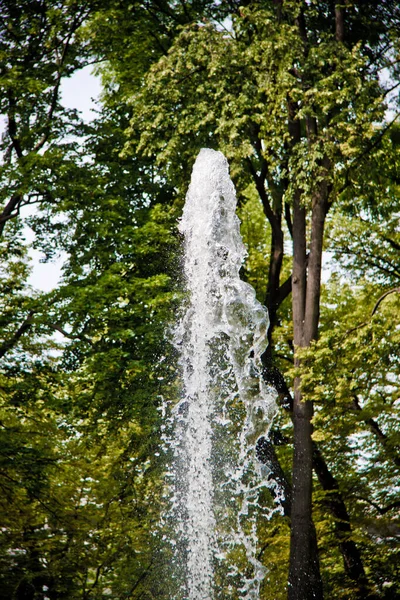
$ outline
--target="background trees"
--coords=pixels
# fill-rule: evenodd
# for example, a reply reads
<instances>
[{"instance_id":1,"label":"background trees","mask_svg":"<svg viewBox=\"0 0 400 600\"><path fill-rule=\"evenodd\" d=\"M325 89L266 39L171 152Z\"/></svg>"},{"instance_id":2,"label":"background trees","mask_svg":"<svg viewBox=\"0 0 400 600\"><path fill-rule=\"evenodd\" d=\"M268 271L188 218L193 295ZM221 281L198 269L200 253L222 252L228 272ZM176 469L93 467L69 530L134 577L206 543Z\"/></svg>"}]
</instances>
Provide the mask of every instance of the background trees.
<instances>
[{"instance_id":1,"label":"background trees","mask_svg":"<svg viewBox=\"0 0 400 600\"><path fill-rule=\"evenodd\" d=\"M120 2L7 3L2 8L2 76L1 109L5 124L1 172L3 277L1 286L2 358L2 502L5 515L0 565L3 589L16 598L164 597L155 538L151 536L162 499L159 456L159 393L168 394L172 373L163 332L177 296L172 277L178 244L175 230L194 159L202 145L221 149L228 156L237 190L249 258L243 272L271 313L270 346L265 356L266 375L277 387L282 408L269 440L263 440L258 452L273 468L288 497L284 515L259 526L264 564L272 565L262 598L284 598L289 568L289 598L325 598L395 598L399 595L395 543L398 527L396 512L398 374L399 248L399 138L394 116L386 115L386 102L397 91L400 14L396 3L295 2L210 3ZM105 86L97 120L86 126L75 112L61 107L59 82L90 61L95 63ZM49 258L62 249L67 255L61 286L45 296L27 288L29 268L23 225L26 205L36 206L29 216L37 247ZM331 261L321 284L321 261Z\"/></svg>"},{"instance_id":2,"label":"background trees","mask_svg":"<svg viewBox=\"0 0 400 600\"><path fill-rule=\"evenodd\" d=\"M2 254L2 357L1 462L2 515L1 587L3 598L101 598L107 593L117 597L143 593L142 583L152 564L153 531L161 496L156 450L159 442L157 405L161 378L170 376L168 369L159 368L156 375L152 367L163 354L163 328L171 294L168 274L163 273L169 260L168 251L176 243L169 233L169 222L176 217L154 205L164 197L154 185L151 164L118 160L127 116L115 110L111 120L107 106L96 124L85 126L75 111L63 109L60 98L60 81L90 61L88 36L83 32L100 7L100 3L7 3L2 9L1 53L3 59L1 109L5 117L2 172L3 221ZM27 224L35 231L35 245L49 260L63 250L68 256L61 285L48 295L32 290L27 283L29 264L25 239ZM23 212L27 205L36 207L32 212Z\"/></svg>"}]
</instances>

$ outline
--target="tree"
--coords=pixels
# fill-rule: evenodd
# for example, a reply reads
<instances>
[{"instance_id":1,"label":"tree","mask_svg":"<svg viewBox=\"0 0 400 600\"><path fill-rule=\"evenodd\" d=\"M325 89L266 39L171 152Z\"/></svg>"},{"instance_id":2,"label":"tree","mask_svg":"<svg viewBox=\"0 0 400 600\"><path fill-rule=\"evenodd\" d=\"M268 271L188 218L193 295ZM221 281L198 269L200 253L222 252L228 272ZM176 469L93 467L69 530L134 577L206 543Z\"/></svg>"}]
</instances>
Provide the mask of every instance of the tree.
<instances>
[{"instance_id":1,"label":"tree","mask_svg":"<svg viewBox=\"0 0 400 600\"><path fill-rule=\"evenodd\" d=\"M87 53L80 32L82 25L93 10L94 4L74 2L47 4L41 1L27 4L15 2L1 4L1 43L0 50L2 57L0 111L5 117L6 127L2 140L3 162L1 172L2 181L1 198L4 205L0 219L2 233L7 222L18 216L25 205L52 205L66 180L62 176L73 164L73 156L77 146L68 142L60 144L59 140L79 131L80 122L76 112L63 108L60 101L60 88L62 79L69 76L88 62Z\"/></svg>"},{"instance_id":2,"label":"tree","mask_svg":"<svg viewBox=\"0 0 400 600\"><path fill-rule=\"evenodd\" d=\"M391 63L391 54L396 51L393 41L399 22L398 8L393 2L378 7L372 4L348 7L326 3L316 5L299 2L288 3L252 4L243 8L230 5L232 26L227 32L218 22L219 15L201 25L194 23L183 30L170 49L149 71L144 89L133 97L134 114L132 129L134 141L140 131L140 142L134 148L167 168L168 175L177 182L182 180L179 164L191 164L194 155L202 145L220 147L231 161L232 171L240 195L250 182L256 187L271 228L271 247L266 300L271 316L271 337L277 324L277 309L292 291L293 342L297 351L293 401L294 447L289 598L322 597L317 551L311 516L313 450L312 429L313 403L302 398L302 348L308 348L318 336L321 287L321 267L325 236L324 229L327 216L332 207L345 202L346 192L357 184L363 196L369 194L360 174L371 159L375 160L389 126L383 122L386 87L379 82L378 72ZM292 278L283 282L281 278L286 232L293 238ZM360 595L370 594L368 585L362 578Z\"/></svg>"},{"instance_id":3,"label":"tree","mask_svg":"<svg viewBox=\"0 0 400 600\"><path fill-rule=\"evenodd\" d=\"M1 587L6 595L18 598L100 598L111 589L115 598L139 593L152 582L153 541L150 523L155 523L162 499L160 489L160 461L155 450L159 439L159 382L152 368L164 351L162 324L176 295L166 270L167 252L176 242L169 232L174 213L160 204L168 203L169 188L160 193L149 163L124 164L117 156L124 143L123 129L128 125L125 107L107 110L93 127L84 126L76 112L63 108L60 93L61 80L94 60L85 31L102 3L56 2L2 4L1 38L2 68L1 110L6 124L2 142L1 195L2 270L1 303L2 338L0 348L2 389L1 426L2 444L0 483L3 491L2 504ZM62 285L48 295L33 291L27 283L29 264L23 226L28 222L35 234L34 246L49 260L61 250L69 253ZM168 365L156 375L167 381L171 375ZM54 331L63 337L63 342L54 342ZM35 207L25 219L27 205Z\"/></svg>"}]
</instances>

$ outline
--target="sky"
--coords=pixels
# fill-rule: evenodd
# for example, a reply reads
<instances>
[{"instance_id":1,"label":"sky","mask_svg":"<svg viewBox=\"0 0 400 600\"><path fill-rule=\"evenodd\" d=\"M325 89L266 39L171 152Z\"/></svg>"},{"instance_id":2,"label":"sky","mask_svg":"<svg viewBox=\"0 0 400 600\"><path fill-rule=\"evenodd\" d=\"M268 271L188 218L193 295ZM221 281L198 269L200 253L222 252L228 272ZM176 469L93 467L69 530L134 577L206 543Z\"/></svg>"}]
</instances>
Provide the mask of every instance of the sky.
<instances>
[{"instance_id":1,"label":"sky","mask_svg":"<svg viewBox=\"0 0 400 600\"><path fill-rule=\"evenodd\" d=\"M61 87L62 103L67 108L75 108L79 110L83 119L88 122L93 119L95 115L94 110L96 100L99 96L101 88L99 79L92 75L92 71L93 67L89 66L82 69L69 78L64 80ZM29 284L35 288L44 291L49 291L57 285L61 275L61 269L64 257L60 257L53 262L47 263L39 262L43 256L39 251L34 250L30 250L30 255L32 259L33 270L29 279ZM34 235L28 227L25 234L27 241L32 241Z\"/></svg>"},{"instance_id":2,"label":"sky","mask_svg":"<svg viewBox=\"0 0 400 600\"><path fill-rule=\"evenodd\" d=\"M81 115L85 121L89 121L95 117L93 110L95 106L95 101L98 97L101 91L100 81L92 73L93 66L88 66L75 73L71 78L64 79L61 87L62 101L63 105L67 108L76 108L81 111Z\"/></svg>"}]
</instances>

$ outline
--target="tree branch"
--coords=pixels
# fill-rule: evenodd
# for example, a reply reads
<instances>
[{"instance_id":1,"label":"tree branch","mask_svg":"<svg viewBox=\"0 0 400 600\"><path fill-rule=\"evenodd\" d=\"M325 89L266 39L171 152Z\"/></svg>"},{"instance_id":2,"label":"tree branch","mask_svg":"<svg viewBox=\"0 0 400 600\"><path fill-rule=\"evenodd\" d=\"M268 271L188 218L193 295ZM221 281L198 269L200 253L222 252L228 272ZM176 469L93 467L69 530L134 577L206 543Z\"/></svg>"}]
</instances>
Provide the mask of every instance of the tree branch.
<instances>
[{"instance_id":1,"label":"tree branch","mask_svg":"<svg viewBox=\"0 0 400 600\"><path fill-rule=\"evenodd\" d=\"M275 229L276 227L276 218L271 207L268 197L267 193L264 186L264 181L262 177L258 175L249 157L246 162L249 165L249 169L255 184L263 206L264 212L272 228Z\"/></svg>"},{"instance_id":2,"label":"tree branch","mask_svg":"<svg viewBox=\"0 0 400 600\"><path fill-rule=\"evenodd\" d=\"M363 419L364 421L369 427L371 431L379 440L386 451L387 449L387 443L388 439L386 434L382 431L377 422L371 418ZM362 408L360 405L357 397L353 395L353 405L357 412L362 412ZM395 451L390 457L396 465L400 467L400 458Z\"/></svg>"},{"instance_id":3,"label":"tree branch","mask_svg":"<svg viewBox=\"0 0 400 600\"><path fill-rule=\"evenodd\" d=\"M337 4L335 7L335 34L337 42L343 42L345 37L345 10L343 6Z\"/></svg>"},{"instance_id":4,"label":"tree branch","mask_svg":"<svg viewBox=\"0 0 400 600\"><path fill-rule=\"evenodd\" d=\"M14 218L19 214L21 203L22 205L23 198L21 194L14 194L9 201L5 207L0 215L0 236L2 235L4 230L5 224L9 219Z\"/></svg>"},{"instance_id":5,"label":"tree branch","mask_svg":"<svg viewBox=\"0 0 400 600\"><path fill-rule=\"evenodd\" d=\"M32 318L34 313L35 312L31 311L27 318L12 336L9 340L4 343L0 348L0 359L4 357L7 352L14 348L22 336L31 328L32 324Z\"/></svg>"},{"instance_id":6,"label":"tree branch","mask_svg":"<svg viewBox=\"0 0 400 600\"><path fill-rule=\"evenodd\" d=\"M144 579L146 578L150 571L153 565L153 561L151 561L148 567L139 577L134 584L130 590L128 594L128 598L131 597L133 593Z\"/></svg>"},{"instance_id":7,"label":"tree branch","mask_svg":"<svg viewBox=\"0 0 400 600\"><path fill-rule=\"evenodd\" d=\"M396 242L392 239L388 237L383 235L382 238L385 241L394 249L400 251L400 244Z\"/></svg>"},{"instance_id":8,"label":"tree branch","mask_svg":"<svg viewBox=\"0 0 400 600\"><path fill-rule=\"evenodd\" d=\"M292 290L292 273L279 288L278 293L277 302L277 306L281 306L280 305L290 294Z\"/></svg>"},{"instance_id":9,"label":"tree branch","mask_svg":"<svg viewBox=\"0 0 400 600\"><path fill-rule=\"evenodd\" d=\"M46 143L50 135L50 126L58 100L63 68L67 58L72 38L75 33L82 23L87 14L84 10L83 12L75 16L71 24L71 27L69 32L65 39L61 55L58 64L58 70L56 82L53 91L49 109L44 126L44 133L42 137L38 142L33 149L33 152L38 152Z\"/></svg>"},{"instance_id":10,"label":"tree branch","mask_svg":"<svg viewBox=\"0 0 400 600\"><path fill-rule=\"evenodd\" d=\"M284 206L285 213L285 217L286 223L291 237L293 240L293 226L289 203L285 202L285 208Z\"/></svg>"},{"instance_id":11,"label":"tree branch","mask_svg":"<svg viewBox=\"0 0 400 600\"><path fill-rule=\"evenodd\" d=\"M371 316L372 317L375 313L379 307L379 306L384 299L390 294L395 293L400 293L400 287L398 287L390 290L384 293L377 301L372 311Z\"/></svg>"},{"instance_id":12,"label":"tree branch","mask_svg":"<svg viewBox=\"0 0 400 600\"><path fill-rule=\"evenodd\" d=\"M47 326L51 329L60 333L64 336L72 340L78 340L83 341L87 343L92 344L92 341L88 338L82 334L71 334L69 333L59 325L57 324L46 323Z\"/></svg>"},{"instance_id":13,"label":"tree branch","mask_svg":"<svg viewBox=\"0 0 400 600\"><path fill-rule=\"evenodd\" d=\"M367 503L376 509L379 513L379 514L383 515L395 508L396 508L400 507L400 499L399 501L395 501L391 503L385 507L381 507L376 503L362 496L356 495L354 497Z\"/></svg>"},{"instance_id":14,"label":"tree branch","mask_svg":"<svg viewBox=\"0 0 400 600\"><path fill-rule=\"evenodd\" d=\"M20 141L17 135L17 126L15 118L16 108L16 103L15 98L11 90L8 90L8 94L9 109L7 117L8 117L8 132L14 149L19 159L23 158L23 153Z\"/></svg>"}]
</instances>

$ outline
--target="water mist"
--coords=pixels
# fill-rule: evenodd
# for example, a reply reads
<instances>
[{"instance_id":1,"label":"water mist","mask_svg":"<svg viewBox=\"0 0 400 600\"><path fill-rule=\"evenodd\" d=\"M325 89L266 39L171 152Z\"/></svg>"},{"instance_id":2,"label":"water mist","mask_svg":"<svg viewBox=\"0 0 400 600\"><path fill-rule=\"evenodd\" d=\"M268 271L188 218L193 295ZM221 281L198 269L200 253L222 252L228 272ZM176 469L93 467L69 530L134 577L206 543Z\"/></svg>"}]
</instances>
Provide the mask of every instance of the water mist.
<instances>
[{"instance_id":1,"label":"water mist","mask_svg":"<svg viewBox=\"0 0 400 600\"><path fill-rule=\"evenodd\" d=\"M240 234L240 223L235 213L236 197L227 162L222 153L203 148L195 163L180 226L185 242L184 274L188 297L181 319L175 330L175 345L179 348L182 379L182 393L180 401L174 407L172 416L174 433L170 441L173 453L171 515L174 532L171 541L174 551L174 576L178 582L174 598L193 600L211 600L235 598L257 599L265 570L257 558L257 518L260 512L259 499L260 490L266 485L266 475L256 457L255 446L258 438L267 433L275 413L274 391L263 382L260 357L267 344L268 313L257 300L253 288L238 277L246 253Z\"/></svg>"}]
</instances>

